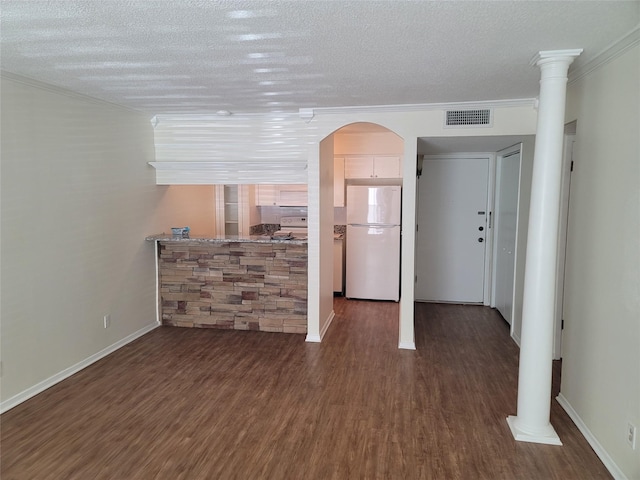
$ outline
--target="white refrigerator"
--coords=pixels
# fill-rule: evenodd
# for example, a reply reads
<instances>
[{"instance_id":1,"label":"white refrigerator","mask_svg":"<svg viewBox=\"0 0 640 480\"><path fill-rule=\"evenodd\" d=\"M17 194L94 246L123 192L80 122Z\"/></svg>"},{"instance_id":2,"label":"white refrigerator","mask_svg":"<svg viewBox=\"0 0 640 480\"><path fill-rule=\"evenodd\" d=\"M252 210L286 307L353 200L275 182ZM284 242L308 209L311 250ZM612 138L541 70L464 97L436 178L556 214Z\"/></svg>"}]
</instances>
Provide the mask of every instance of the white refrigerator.
<instances>
[{"instance_id":1,"label":"white refrigerator","mask_svg":"<svg viewBox=\"0 0 640 480\"><path fill-rule=\"evenodd\" d=\"M372 186L348 185L347 190L346 274L346 285L345 296L349 298L399 301L400 273L401 202L401 186Z\"/></svg>"}]
</instances>

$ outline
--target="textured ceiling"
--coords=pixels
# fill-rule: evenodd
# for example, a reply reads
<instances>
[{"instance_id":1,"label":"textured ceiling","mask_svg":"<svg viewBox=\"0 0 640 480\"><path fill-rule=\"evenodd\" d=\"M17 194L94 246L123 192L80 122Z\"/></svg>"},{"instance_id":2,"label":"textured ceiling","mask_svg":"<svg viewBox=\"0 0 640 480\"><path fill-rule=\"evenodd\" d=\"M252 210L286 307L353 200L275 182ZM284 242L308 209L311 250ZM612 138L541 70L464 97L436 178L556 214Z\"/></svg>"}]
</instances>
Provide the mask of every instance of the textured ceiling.
<instances>
[{"instance_id":1,"label":"textured ceiling","mask_svg":"<svg viewBox=\"0 0 640 480\"><path fill-rule=\"evenodd\" d=\"M509 2L467 1L383 1L105 0L1 0L1 69L152 114L185 113L297 111L300 107L329 107L477 101L536 97L540 72L528 62L540 50L583 48L584 52L574 65L584 64L636 26L640 20L640 1L513 1Z\"/></svg>"}]
</instances>

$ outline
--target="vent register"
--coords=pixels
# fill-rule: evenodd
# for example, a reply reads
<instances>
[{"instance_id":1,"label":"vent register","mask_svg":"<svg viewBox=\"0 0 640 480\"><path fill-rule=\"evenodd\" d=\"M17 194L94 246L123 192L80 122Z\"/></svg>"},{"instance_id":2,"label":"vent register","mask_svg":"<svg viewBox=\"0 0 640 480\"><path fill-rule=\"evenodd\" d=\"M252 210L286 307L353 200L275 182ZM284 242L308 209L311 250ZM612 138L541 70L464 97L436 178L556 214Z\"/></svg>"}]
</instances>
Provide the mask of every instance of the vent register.
<instances>
[{"instance_id":1,"label":"vent register","mask_svg":"<svg viewBox=\"0 0 640 480\"><path fill-rule=\"evenodd\" d=\"M458 127L463 126L476 127L491 126L492 122L491 109L470 109L468 110L450 110L446 111L445 126L448 127Z\"/></svg>"}]
</instances>

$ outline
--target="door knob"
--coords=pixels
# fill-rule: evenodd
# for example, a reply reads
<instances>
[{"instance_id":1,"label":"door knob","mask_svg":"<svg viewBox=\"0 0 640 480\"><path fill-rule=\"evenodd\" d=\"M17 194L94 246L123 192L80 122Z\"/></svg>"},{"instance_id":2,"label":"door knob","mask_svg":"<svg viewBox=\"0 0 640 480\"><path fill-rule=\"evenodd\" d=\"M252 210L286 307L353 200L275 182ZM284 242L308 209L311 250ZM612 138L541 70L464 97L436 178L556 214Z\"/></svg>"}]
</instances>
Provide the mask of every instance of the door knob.
<instances>
[{"instance_id":1,"label":"door knob","mask_svg":"<svg viewBox=\"0 0 640 480\"><path fill-rule=\"evenodd\" d=\"M478 242L482 243L484 240L481 236L479 239L478 237Z\"/></svg>"}]
</instances>

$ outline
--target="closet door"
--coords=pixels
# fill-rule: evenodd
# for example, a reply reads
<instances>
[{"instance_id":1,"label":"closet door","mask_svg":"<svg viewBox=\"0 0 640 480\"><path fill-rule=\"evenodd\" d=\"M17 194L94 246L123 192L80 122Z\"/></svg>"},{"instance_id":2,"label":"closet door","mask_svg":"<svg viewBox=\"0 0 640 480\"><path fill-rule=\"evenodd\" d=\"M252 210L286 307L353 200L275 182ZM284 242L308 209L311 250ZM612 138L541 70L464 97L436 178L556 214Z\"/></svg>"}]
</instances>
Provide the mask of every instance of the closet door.
<instances>
[{"instance_id":1,"label":"closet door","mask_svg":"<svg viewBox=\"0 0 640 480\"><path fill-rule=\"evenodd\" d=\"M504 155L499 156L497 162L497 174L495 220L495 306L510 325L513 319L513 310L515 275L515 256L518 204L520 165L521 156L519 147L516 151L505 151Z\"/></svg>"}]
</instances>

